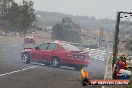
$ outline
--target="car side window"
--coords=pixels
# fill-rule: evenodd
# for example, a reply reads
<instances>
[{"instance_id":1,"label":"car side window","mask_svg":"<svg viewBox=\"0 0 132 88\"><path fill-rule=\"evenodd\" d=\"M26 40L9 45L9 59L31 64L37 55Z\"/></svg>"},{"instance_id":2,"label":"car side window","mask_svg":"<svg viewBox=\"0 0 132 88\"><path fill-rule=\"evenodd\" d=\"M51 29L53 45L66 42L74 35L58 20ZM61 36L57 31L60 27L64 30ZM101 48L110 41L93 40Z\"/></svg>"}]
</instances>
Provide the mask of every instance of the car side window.
<instances>
[{"instance_id":1,"label":"car side window","mask_svg":"<svg viewBox=\"0 0 132 88\"><path fill-rule=\"evenodd\" d=\"M50 44L43 44L39 46L39 49L42 50L46 50L49 45Z\"/></svg>"},{"instance_id":2,"label":"car side window","mask_svg":"<svg viewBox=\"0 0 132 88\"><path fill-rule=\"evenodd\" d=\"M56 50L57 49L57 45L55 44L50 44L48 48L46 49L49 50Z\"/></svg>"}]
</instances>

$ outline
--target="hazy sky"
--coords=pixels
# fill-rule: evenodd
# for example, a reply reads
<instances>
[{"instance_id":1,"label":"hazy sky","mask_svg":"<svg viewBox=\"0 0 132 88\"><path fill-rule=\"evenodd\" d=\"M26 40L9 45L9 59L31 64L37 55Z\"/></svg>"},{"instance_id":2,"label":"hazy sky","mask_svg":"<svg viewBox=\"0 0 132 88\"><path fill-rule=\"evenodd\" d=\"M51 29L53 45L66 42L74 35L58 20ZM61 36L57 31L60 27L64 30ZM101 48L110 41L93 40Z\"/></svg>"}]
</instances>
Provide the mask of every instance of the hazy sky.
<instances>
[{"instance_id":1,"label":"hazy sky","mask_svg":"<svg viewBox=\"0 0 132 88\"><path fill-rule=\"evenodd\" d=\"M36 10L48 11L53 12L58 12L70 14L77 15L94 16L97 18L108 18L115 19L116 15L116 12L119 11L132 11L132 0L32 0L35 2L35 6L34 6Z\"/></svg>"}]
</instances>

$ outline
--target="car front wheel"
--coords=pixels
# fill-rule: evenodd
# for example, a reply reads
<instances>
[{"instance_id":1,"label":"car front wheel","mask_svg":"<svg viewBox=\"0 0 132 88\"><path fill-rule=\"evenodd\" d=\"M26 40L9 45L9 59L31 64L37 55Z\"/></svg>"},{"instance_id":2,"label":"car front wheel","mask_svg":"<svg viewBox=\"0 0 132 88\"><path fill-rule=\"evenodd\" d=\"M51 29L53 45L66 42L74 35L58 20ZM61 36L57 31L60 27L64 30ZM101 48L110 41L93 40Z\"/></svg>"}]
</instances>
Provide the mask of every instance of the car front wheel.
<instances>
[{"instance_id":1,"label":"car front wheel","mask_svg":"<svg viewBox=\"0 0 132 88\"><path fill-rule=\"evenodd\" d=\"M30 62L30 58L28 53L23 53L22 56L22 61L27 64L31 63Z\"/></svg>"}]
</instances>

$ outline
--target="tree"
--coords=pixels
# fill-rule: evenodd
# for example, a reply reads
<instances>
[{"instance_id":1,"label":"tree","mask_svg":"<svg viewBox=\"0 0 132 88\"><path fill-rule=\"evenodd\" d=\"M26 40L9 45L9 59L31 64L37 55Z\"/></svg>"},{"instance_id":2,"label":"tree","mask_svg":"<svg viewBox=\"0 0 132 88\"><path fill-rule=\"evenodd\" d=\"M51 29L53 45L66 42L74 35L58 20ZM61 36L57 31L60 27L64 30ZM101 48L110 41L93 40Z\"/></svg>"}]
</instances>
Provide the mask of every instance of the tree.
<instances>
[{"instance_id":1,"label":"tree","mask_svg":"<svg viewBox=\"0 0 132 88\"><path fill-rule=\"evenodd\" d=\"M6 16L7 16L9 9L11 5L11 2L13 2L13 0L0 0L0 21L1 25L0 25L4 30L7 35L8 30L7 29L8 24Z\"/></svg>"},{"instance_id":2,"label":"tree","mask_svg":"<svg viewBox=\"0 0 132 88\"><path fill-rule=\"evenodd\" d=\"M19 18L19 30L20 28L19 32L22 36L23 33L24 36L28 33L31 26L32 26L32 22L35 21L36 17L35 16L35 10L33 8L33 2L31 1L27 2L29 1L23 0L23 4L18 7L20 7L20 11L19 15L20 13Z\"/></svg>"},{"instance_id":3,"label":"tree","mask_svg":"<svg viewBox=\"0 0 132 88\"><path fill-rule=\"evenodd\" d=\"M57 24L53 26L52 31L53 31L52 34L53 39L61 40L71 42L80 42L81 39L80 34L79 35L81 29L80 26L72 22L72 20L70 18L66 17L67 18L63 18L62 22Z\"/></svg>"},{"instance_id":4,"label":"tree","mask_svg":"<svg viewBox=\"0 0 132 88\"><path fill-rule=\"evenodd\" d=\"M35 20L36 19L35 14L35 10L33 8L33 2L31 0L29 1L23 0L22 4L20 5L19 5L13 0L0 0L0 28L1 26L4 30L6 34L11 31L15 32L16 34L17 30L20 34L21 35L26 35L30 30L31 28L32 30L32 24Z\"/></svg>"},{"instance_id":5,"label":"tree","mask_svg":"<svg viewBox=\"0 0 132 88\"><path fill-rule=\"evenodd\" d=\"M16 34L18 26L19 20L18 22L19 16L19 7L17 3L13 1L11 4L12 4L11 7L10 7L6 17L8 22L10 25L11 31L14 31L15 33Z\"/></svg>"}]
</instances>

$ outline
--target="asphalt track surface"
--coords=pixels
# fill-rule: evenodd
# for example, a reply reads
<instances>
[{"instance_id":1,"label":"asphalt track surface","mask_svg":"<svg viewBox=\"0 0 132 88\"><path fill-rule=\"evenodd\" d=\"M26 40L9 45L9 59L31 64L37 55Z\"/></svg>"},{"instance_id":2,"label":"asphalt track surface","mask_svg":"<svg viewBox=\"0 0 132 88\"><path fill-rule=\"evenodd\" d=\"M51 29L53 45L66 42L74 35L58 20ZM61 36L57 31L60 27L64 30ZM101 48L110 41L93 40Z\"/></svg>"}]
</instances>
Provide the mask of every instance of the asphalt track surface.
<instances>
[{"instance_id":1,"label":"asphalt track surface","mask_svg":"<svg viewBox=\"0 0 132 88\"><path fill-rule=\"evenodd\" d=\"M0 43L0 88L84 88L79 81L80 75L80 71L74 71L74 68L70 67L66 67L56 68L48 67L42 64L33 62L30 64L25 64L21 61L21 57L20 53L22 49L22 42L14 41L9 41L11 42ZM104 78L105 70L107 62L105 61L101 61L93 59L88 60L90 61L89 68L88 67L89 77L91 79L102 79ZM99 87L94 87L88 86L85 88L97 88Z\"/></svg>"}]
</instances>

